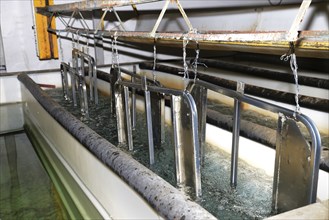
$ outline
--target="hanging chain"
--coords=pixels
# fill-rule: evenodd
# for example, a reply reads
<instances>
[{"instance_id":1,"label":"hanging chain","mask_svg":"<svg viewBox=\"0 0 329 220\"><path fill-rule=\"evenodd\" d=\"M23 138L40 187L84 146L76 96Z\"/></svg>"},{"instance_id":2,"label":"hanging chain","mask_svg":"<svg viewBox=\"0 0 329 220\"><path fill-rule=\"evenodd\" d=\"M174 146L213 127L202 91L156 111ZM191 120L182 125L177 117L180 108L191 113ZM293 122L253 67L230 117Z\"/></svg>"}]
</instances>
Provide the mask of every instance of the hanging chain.
<instances>
[{"instance_id":1,"label":"hanging chain","mask_svg":"<svg viewBox=\"0 0 329 220\"><path fill-rule=\"evenodd\" d=\"M58 35L57 33L59 43L60 55L61 59L59 60L62 62L64 62L64 54L62 44L61 35L61 31L59 31Z\"/></svg>"},{"instance_id":2,"label":"hanging chain","mask_svg":"<svg viewBox=\"0 0 329 220\"><path fill-rule=\"evenodd\" d=\"M77 30L77 49L80 50L80 39L79 30Z\"/></svg>"},{"instance_id":3,"label":"hanging chain","mask_svg":"<svg viewBox=\"0 0 329 220\"><path fill-rule=\"evenodd\" d=\"M72 32L71 36L72 35L71 39L72 43L72 49L76 48L76 45L74 37L74 33Z\"/></svg>"},{"instance_id":4,"label":"hanging chain","mask_svg":"<svg viewBox=\"0 0 329 220\"><path fill-rule=\"evenodd\" d=\"M111 39L111 44L112 58L112 63L111 67L114 68L115 57L114 48L114 38Z\"/></svg>"},{"instance_id":5,"label":"hanging chain","mask_svg":"<svg viewBox=\"0 0 329 220\"><path fill-rule=\"evenodd\" d=\"M157 79L157 77L155 71L156 67L157 55L156 40L157 39L154 39L153 52L153 59L154 57L153 63L153 67L152 71L153 79L154 83Z\"/></svg>"},{"instance_id":6,"label":"hanging chain","mask_svg":"<svg viewBox=\"0 0 329 220\"><path fill-rule=\"evenodd\" d=\"M298 74L297 69L298 71L297 59L295 54L294 43L292 42L290 42L290 48L287 54L282 55L280 59L286 61L288 61L290 58L290 67L293 73L295 81L295 101L296 105L295 109L294 116L296 119L296 114L300 114L301 112L300 106L299 103L299 87L298 78Z\"/></svg>"},{"instance_id":7,"label":"hanging chain","mask_svg":"<svg viewBox=\"0 0 329 220\"><path fill-rule=\"evenodd\" d=\"M186 46L188 45L189 41L187 37L185 35L183 38L183 66L184 70L183 72L179 72L179 74L184 74L183 76L183 80L188 79L189 79L188 66L187 62L186 61Z\"/></svg>"},{"instance_id":8,"label":"hanging chain","mask_svg":"<svg viewBox=\"0 0 329 220\"><path fill-rule=\"evenodd\" d=\"M119 57L117 42L117 37L118 39L117 32L115 32L114 37L114 53L115 53L114 57L115 57L114 61L120 73Z\"/></svg>"},{"instance_id":9,"label":"hanging chain","mask_svg":"<svg viewBox=\"0 0 329 220\"><path fill-rule=\"evenodd\" d=\"M295 53L294 52L291 56L290 61L290 66L292 71L293 71L295 82L295 97L296 107L294 115L294 117L296 117L296 113L300 114L301 112L299 102L299 87L298 78L298 74L297 69L298 71L297 61Z\"/></svg>"},{"instance_id":10,"label":"hanging chain","mask_svg":"<svg viewBox=\"0 0 329 220\"><path fill-rule=\"evenodd\" d=\"M195 48L196 55L194 60L192 64L194 73L194 82L196 81L197 77L198 66L199 62L198 64L199 54L200 53L199 44L197 40L196 43L196 50Z\"/></svg>"},{"instance_id":11,"label":"hanging chain","mask_svg":"<svg viewBox=\"0 0 329 220\"><path fill-rule=\"evenodd\" d=\"M86 36L86 54L89 54L89 36L90 38L89 32Z\"/></svg>"}]
</instances>

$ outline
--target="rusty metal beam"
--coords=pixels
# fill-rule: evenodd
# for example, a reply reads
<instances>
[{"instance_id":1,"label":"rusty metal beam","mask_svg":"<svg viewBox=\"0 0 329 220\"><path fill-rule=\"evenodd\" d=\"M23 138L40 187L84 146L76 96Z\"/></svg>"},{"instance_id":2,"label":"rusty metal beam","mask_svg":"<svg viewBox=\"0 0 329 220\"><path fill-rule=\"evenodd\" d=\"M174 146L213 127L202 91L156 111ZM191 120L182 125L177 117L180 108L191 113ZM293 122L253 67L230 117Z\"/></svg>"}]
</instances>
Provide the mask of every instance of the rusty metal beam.
<instances>
[{"instance_id":1,"label":"rusty metal beam","mask_svg":"<svg viewBox=\"0 0 329 220\"><path fill-rule=\"evenodd\" d=\"M92 11L92 10L108 8L124 6L133 5L152 2L160 1L162 0L84 0L84 1L62 4L54 5L41 8L38 8L37 11L39 13L44 13L48 12L52 13L57 12L68 12L76 10L83 11Z\"/></svg>"},{"instance_id":2,"label":"rusty metal beam","mask_svg":"<svg viewBox=\"0 0 329 220\"><path fill-rule=\"evenodd\" d=\"M110 38L116 36L118 40L130 43L154 44L154 38L156 41L157 45L176 47L182 47L183 38L188 38L190 43L186 47L195 48L195 42L197 41L201 49L216 50L223 50L260 53L269 54L281 55L287 52L290 47L290 42L287 38L288 31L257 32L217 31L184 34L180 33L156 33L154 37L148 32L132 32L128 31L124 32L104 31L100 33L104 37L108 37ZM329 43L328 39L329 35L329 31L299 31L299 37L295 45L295 48L297 56L320 58L324 58L329 59ZM66 28L66 31L75 33L84 34L93 34L93 30L86 30L74 28Z\"/></svg>"}]
</instances>

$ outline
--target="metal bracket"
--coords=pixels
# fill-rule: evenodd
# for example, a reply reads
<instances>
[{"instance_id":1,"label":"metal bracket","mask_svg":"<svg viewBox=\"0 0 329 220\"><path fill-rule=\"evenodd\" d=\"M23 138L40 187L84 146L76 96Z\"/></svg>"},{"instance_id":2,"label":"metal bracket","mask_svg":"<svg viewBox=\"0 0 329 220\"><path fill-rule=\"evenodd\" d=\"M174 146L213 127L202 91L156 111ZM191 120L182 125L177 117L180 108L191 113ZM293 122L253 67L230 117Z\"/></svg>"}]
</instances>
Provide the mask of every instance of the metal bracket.
<instances>
[{"instance_id":1,"label":"metal bracket","mask_svg":"<svg viewBox=\"0 0 329 220\"><path fill-rule=\"evenodd\" d=\"M312 1L313 0L303 0L303 1L296 16L290 29L287 35L287 40L291 42L293 42L297 40L298 38L298 30L301 22L302 22L306 12L310 5Z\"/></svg>"},{"instance_id":2,"label":"metal bracket","mask_svg":"<svg viewBox=\"0 0 329 220\"><path fill-rule=\"evenodd\" d=\"M171 0L166 0L164 7L163 7L161 12L151 32L150 31L150 36L155 37L155 34L166 11L168 7ZM194 29L188 17L179 1L180 0L175 0L176 5L185 21L189 29L189 32L193 32L194 30Z\"/></svg>"}]
</instances>

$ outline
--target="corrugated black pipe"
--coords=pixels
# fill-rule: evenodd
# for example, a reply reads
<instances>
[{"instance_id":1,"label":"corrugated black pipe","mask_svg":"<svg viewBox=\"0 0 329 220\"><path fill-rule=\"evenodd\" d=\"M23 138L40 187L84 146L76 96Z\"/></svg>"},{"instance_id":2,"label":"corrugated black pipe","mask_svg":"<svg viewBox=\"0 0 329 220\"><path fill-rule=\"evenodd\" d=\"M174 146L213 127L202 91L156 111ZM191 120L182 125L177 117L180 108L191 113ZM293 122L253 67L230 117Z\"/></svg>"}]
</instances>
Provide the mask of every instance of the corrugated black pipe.
<instances>
[{"instance_id":1,"label":"corrugated black pipe","mask_svg":"<svg viewBox=\"0 0 329 220\"><path fill-rule=\"evenodd\" d=\"M218 68L237 72L250 75L251 76L256 76L262 78L291 83L295 83L295 80L293 74L289 74L271 70L266 69L257 67L252 67L247 65L243 65L225 61L205 59L199 59L198 62L202 63L210 67ZM329 80L325 79L320 79L318 78L299 75L298 78L298 84L318 88L329 89Z\"/></svg>"},{"instance_id":2,"label":"corrugated black pipe","mask_svg":"<svg viewBox=\"0 0 329 220\"><path fill-rule=\"evenodd\" d=\"M260 97L279 102L295 105L295 94L291 93L274 90L256 86L245 84L245 93L251 95ZM301 95L299 97L299 103L301 107L303 107L315 110L329 113L329 100ZM221 78L204 74L198 72L197 75L200 80L206 81L219 86L229 89L236 90L236 82L234 81ZM175 75L179 75L178 73L183 71L183 69L168 66L159 64L156 64L156 70L158 71L167 73ZM153 63L141 63L139 65L140 69L146 69L153 70ZM194 79L194 73L189 70L189 76Z\"/></svg>"}]
</instances>

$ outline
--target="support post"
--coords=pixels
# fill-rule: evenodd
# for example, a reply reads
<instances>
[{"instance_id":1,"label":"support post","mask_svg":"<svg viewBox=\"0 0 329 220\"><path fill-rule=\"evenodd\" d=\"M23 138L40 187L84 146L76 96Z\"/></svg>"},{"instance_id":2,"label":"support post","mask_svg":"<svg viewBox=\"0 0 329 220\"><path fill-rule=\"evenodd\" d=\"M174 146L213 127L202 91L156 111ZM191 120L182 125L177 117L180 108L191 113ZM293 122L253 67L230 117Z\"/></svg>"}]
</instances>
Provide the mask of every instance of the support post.
<instances>
[{"instance_id":1,"label":"support post","mask_svg":"<svg viewBox=\"0 0 329 220\"><path fill-rule=\"evenodd\" d=\"M60 67L62 83L63 96L66 101L69 101L70 100L69 95L69 90L68 79L67 66L66 68L65 63L61 63Z\"/></svg>"},{"instance_id":2,"label":"support post","mask_svg":"<svg viewBox=\"0 0 329 220\"><path fill-rule=\"evenodd\" d=\"M233 122L232 141L231 162L231 169L230 184L232 188L236 188L237 184L238 161L239 146L240 126L241 105L241 103L238 99L234 99L234 109ZM244 91L244 83L238 81L237 86L237 92L243 95Z\"/></svg>"},{"instance_id":3,"label":"support post","mask_svg":"<svg viewBox=\"0 0 329 220\"><path fill-rule=\"evenodd\" d=\"M148 141L149 153L149 157L150 165L153 165L155 161L154 160L154 147L153 132L152 117L151 102L150 91L148 91L147 86L146 78L144 75L142 78L142 86L144 90L145 100L145 107L146 119L147 127Z\"/></svg>"},{"instance_id":4,"label":"support post","mask_svg":"<svg viewBox=\"0 0 329 220\"><path fill-rule=\"evenodd\" d=\"M125 118L125 113L124 109L125 109L123 89L121 85L117 84L115 84L114 86L113 84L114 90L114 95L116 116L117 122L118 142L120 144L128 143L127 142L127 138Z\"/></svg>"},{"instance_id":5,"label":"support post","mask_svg":"<svg viewBox=\"0 0 329 220\"><path fill-rule=\"evenodd\" d=\"M193 86L191 93L192 96L195 102L197 108L198 118L198 133L199 137L200 155L201 164L203 165L204 163L204 155L206 131L206 127L207 109L207 90L205 87L197 86Z\"/></svg>"},{"instance_id":6,"label":"support post","mask_svg":"<svg viewBox=\"0 0 329 220\"><path fill-rule=\"evenodd\" d=\"M152 131L153 129L154 146L159 148L160 147L163 140L164 124L164 111L162 111L162 104L164 104L164 98L162 94L152 92L151 95L152 118L152 124L153 126Z\"/></svg>"},{"instance_id":7,"label":"support post","mask_svg":"<svg viewBox=\"0 0 329 220\"><path fill-rule=\"evenodd\" d=\"M72 52L72 67L73 71L71 75L71 86L72 92L73 104L76 108L77 104L76 91L76 74L78 71L78 57L76 49L73 49Z\"/></svg>"},{"instance_id":8,"label":"support post","mask_svg":"<svg viewBox=\"0 0 329 220\"><path fill-rule=\"evenodd\" d=\"M126 133L128 141L128 148L131 152L133 149L133 141L132 132L131 117L130 113L129 96L129 88L125 86L124 87L124 96L125 102L124 100L125 113L126 129Z\"/></svg>"},{"instance_id":9,"label":"support post","mask_svg":"<svg viewBox=\"0 0 329 220\"><path fill-rule=\"evenodd\" d=\"M132 129L135 129L136 125L136 89L134 88L132 88L132 95L131 93L132 101ZM135 76L136 73L136 65L133 65L133 72ZM134 83L135 83L135 77L132 76L131 78L131 82Z\"/></svg>"}]
</instances>

